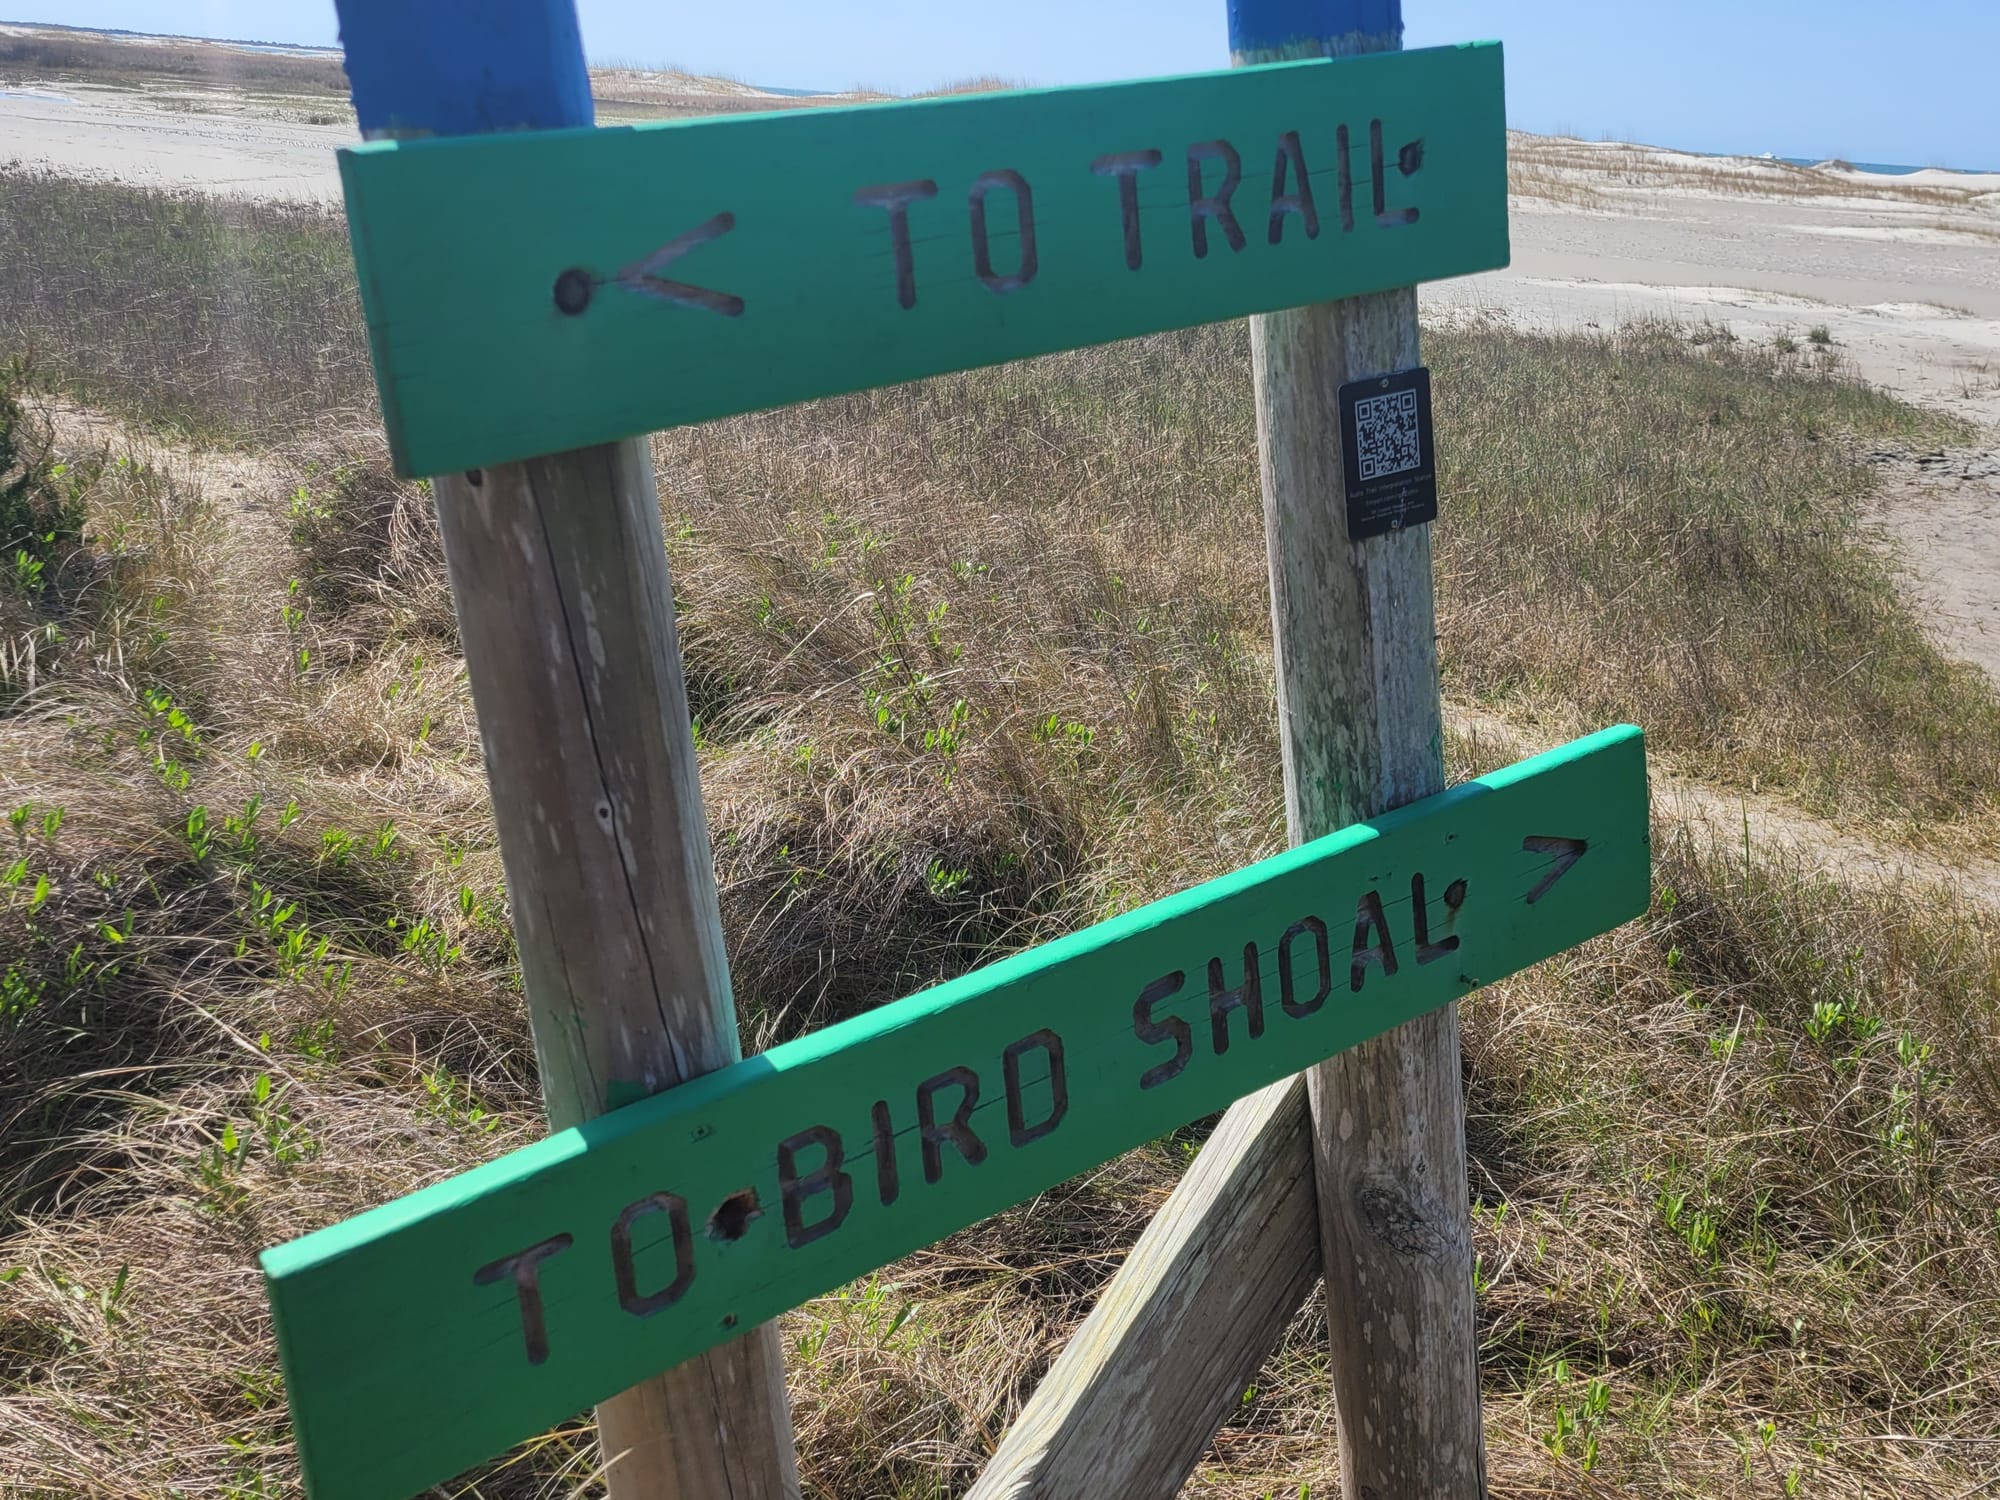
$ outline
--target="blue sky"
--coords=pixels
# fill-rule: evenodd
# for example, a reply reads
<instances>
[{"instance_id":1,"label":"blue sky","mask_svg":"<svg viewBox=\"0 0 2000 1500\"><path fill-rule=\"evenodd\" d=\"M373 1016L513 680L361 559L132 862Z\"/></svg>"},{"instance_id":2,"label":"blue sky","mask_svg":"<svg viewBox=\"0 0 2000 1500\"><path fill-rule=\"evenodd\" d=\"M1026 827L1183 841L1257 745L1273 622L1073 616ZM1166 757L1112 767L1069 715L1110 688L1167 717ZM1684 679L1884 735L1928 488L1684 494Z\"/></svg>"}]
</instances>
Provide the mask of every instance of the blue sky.
<instances>
[{"instance_id":1,"label":"blue sky","mask_svg":"<svg viewBox=\"0 0 2000 1500\"><path fill-rule=\"evenodd\" d=\"M2000 169L2000 117L1993 71L2000 56L2000 4L1993 0L1940 0L1894 13L1872 0L1403 0L1410 46L1497 37L1507 43L1510 117L1518 127L1638 139L1696 149ZM665 62L779 86L923 88L980 73L1051 84L1196 70L1226 64L1225 0L710 0L697 5L645 0L579 0L586 46L593 58ZM150 31L331 45L337 36L332 0L42 0L18 17Z\"/></svg>"}]
</instances>

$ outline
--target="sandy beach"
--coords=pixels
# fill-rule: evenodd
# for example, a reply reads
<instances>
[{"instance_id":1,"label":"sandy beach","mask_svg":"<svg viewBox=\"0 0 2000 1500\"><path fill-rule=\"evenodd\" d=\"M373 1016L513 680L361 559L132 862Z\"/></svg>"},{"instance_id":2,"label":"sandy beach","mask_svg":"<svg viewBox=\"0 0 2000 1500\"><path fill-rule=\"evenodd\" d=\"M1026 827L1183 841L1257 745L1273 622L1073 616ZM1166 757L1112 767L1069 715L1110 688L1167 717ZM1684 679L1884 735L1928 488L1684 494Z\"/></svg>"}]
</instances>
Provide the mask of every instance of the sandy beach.
<instances>
[{"instance_id":1,"label":"sandy beach","mask_svg":"<svg viewBox=\"0 0 2000 1500\"><path fill-rule=\"evenodd\" d=\"M1826 344L1873 384L1977 422L1989 435L1970 450L1889 469L1879 516L1885 536L1913 566L1951 649L2000 676L2000 463L1992 434L2000 424L2000 177L1929 170L1899 177L1836 167L1813 171L1763 159L1705 157L1648 147L1516 135L1511 143L1513 259L1509 269L1423 288L1431 316L1497 316L1531 329L1605 328L1652 317L1714 325L1751 344ZM356 137L340 101L205 86L136 89L0 78L0 158L71 174L247 196L332 201L339 193L333 150ZM606 118L800 105L730 81L618 72L598 81L617 101Z\"/></svg>"},{"instance_id":2,"label":"sandy beach","mask_svg":"<svg viewBox=\"0 0 2000 1500\"><path fill-rule=\"evenodd\" d=\"M270 198L333 200L340 194L333 150L357 139L350 112L327 101L278 101L230 91L195 88L140 91L59 81L12 80L0 75L0 162L12 161L79 176Z\"/></svg>"},{"instance_id":3,"label":"sandy beach","mask_svg":"<svg viewBox=\"0 0 2000 1500\"><path fill-rule=\"evenodd\" d=\"M1527 323L1578 326L1657 316L1725 324L1740 337L1761 341L1825 324L1840 351L1869 379L1908 397L1949 407L1978 421L2000 421L2000 176L1927 171L1901 176L1845 171L1810 172L1754 159L1717 159L1639 148L1515 137L1517 179L1558 195L1573 187L1578 201L1564 202L1517 189L1512 212L1513 263L1507 270L1438 286L1427 293L1436 306L1504 309ZM1571 162L1554 181L1533 171L1539 157Z\"/></svg>"}]
</instances>

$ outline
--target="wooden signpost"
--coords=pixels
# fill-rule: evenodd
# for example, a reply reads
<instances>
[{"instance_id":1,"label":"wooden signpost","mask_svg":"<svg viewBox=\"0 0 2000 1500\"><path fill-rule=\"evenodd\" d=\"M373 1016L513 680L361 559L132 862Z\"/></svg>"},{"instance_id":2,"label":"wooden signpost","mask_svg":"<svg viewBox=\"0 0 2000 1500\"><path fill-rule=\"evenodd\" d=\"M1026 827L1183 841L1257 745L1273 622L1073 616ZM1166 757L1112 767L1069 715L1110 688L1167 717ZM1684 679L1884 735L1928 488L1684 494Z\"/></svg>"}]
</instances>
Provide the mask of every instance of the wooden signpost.
<instances>
[{"instance_id":1,"label":"wooden signpost","mask_svg":"<svg viewBox=\"0 0 2000 1500\"><path fill-rule=\"evenodd\" d=\"M1436 1410L1374 1417L1343 1465L1359 1493L1472 1493L1484 1484L1476 1450L1430 1463L1427 1445L1479 1440L1462 1266L1449 1254L1413 1271L1346 1221L1357 1171L1394 1210L1463 1217L1463 1179L1453 1001L1633 916L1648 902L1648 806L1640 732L1620 727L1442 793L1424 505L1400 503L1383 536L1347 538L1333 394L1342 380L1386 377L1416 364L1413 284L1507 262L1502 58L1496 45L1330 59L1399 44L1395 0L1327 4L1383 21L1357 38L1318 36L1297 0L1231 0L1237 72L1147 82L595 130L570 0L338 0L357 110L372 141L340 158L385 423L399 472L432 475L484 742L553 1134L537 1145L264 1254L306 1487L316 1500L401 1500L596 1402L613 1498L781 1500L798 1492L772 1317L1179 1125L1241 1099L1161 1217L1085 1326L1110 1335L1071 1378L1068 1351L974 1493L1059 1500L1110 1485L1123 1496L1171 1495L1319 1264L1306 1179L1304 1089L1269 1083L1332 1056L1355 1066L1315 1075L1316 1160L1331 1300L1370 1278L1452 1367L1419 1380L1336 1358L1343 1422L1370 1385L1441 1393ZM739 1059L648 456L639 435L665 426L1258 312L1253 322L1292 851L750 1059ZM1098 1455L1106 1399L1146 1384L1161 1338L1203 1364L1174 1388L1173 1432L1138 1432L1154 1456ZM1195 1306L1254 1259L1270 1274L1234 1288L1226 1330Z\"/></svg>"},{"instance_id":2,"label":"wooden signpost","mask_svg":"<svg viewBox=\"0 0 2000 1500\"><path fill-rule=\"evenodd\" d=\"M730 414L1167 329L1498 267L1508 260L1501 49L1491 44L1137 82L599 129L381 142L340 152L354 248L392 454L407 475L461 470ZM454 226L480 224L478 247L462 245Z\"/></svg>"},{"instance_id":3,"label":"wooden signpost","mask_svg":"<svg viewBox=\"0 0 2000 1500\"><path fill-rule=\"evenodd\" d=\"M1628 919L1646 907L1650 867L1644 761L1638 730L1613 729L753 1057L265 1255L301 1455L319 1500L383 1500L412 1493L736 1333L1330 1055Z\"/></svg>"}]
</instances>

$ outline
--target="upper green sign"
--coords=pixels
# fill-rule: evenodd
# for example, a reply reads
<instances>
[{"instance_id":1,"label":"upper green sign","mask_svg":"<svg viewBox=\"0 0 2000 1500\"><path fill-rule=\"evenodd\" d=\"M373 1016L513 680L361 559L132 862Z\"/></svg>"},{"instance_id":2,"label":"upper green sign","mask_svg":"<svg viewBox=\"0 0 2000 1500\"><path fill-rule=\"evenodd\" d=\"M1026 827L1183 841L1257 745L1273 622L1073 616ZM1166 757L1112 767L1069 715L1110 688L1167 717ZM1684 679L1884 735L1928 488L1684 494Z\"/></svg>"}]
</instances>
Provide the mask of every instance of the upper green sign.
<instances>
[{"instance_id":1,"label":"upper green sign","mask_svg":"<svg viewBox=\"0 0 2000 1500\"><path fill-rule=\"evenodd\" d=\"M1499 267L1508 263L1502 55L1497 43L1265 66L1161 80L621 127L372 143L340 153L349 219L387 430L399 472L424 475L519 459L701 420L958 369Z\"/></svg>"},{"instance_id":2,"label":"upper green sign","mask_svg":"<svg viewBox=\"0 0 2000 1500\"><path fill-rule=\"evenodd\" d=\"M791 1307L1297 1070L1642 913L1649 899L1649 813L1641 735L1629 726L1600 734L1296 849L669 1090L264 1255L306 1483L317 1500L397 1500Z\"/></svg>"}]
</instances>

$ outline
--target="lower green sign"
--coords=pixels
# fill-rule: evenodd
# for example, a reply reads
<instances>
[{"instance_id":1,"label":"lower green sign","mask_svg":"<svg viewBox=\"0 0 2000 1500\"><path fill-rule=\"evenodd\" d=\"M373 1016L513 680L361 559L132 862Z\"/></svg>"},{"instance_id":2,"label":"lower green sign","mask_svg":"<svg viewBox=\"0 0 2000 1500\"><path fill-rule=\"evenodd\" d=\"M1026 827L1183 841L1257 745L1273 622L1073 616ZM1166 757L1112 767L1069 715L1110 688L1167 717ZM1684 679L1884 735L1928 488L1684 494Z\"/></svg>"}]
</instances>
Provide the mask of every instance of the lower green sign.
<instances>
[{"instance_id":1,"label":"lower green sign","mask_svg":"<svg viewBox=\"0 0 2000 1500\"><path fill-rule=\"evenodd\" d=\"M318 1500L389 1500L410 1494L786 1310L1298 1070L1640 914L1649 902L1649 807L1641 731L1620 726L740 1062L263 1255L307 1487Z\"/></svg>"}]
</instances>

